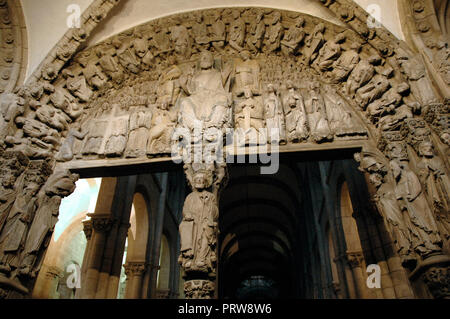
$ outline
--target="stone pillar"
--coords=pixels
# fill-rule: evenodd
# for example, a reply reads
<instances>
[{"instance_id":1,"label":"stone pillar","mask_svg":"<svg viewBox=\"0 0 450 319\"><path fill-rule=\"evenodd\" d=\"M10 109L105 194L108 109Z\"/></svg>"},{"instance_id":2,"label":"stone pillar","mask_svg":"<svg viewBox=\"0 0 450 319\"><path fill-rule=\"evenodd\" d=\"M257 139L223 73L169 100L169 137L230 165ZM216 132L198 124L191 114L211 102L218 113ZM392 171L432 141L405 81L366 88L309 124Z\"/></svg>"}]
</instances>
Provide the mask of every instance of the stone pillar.
<instances>
[{"instance_id":1,"label":"stone pillar","mask_svg":"<svg viewBox=\"0 0 450 319\"><path fill-rule=\"evenodd\" d=\"M102 262L107 235L114 222L109 216L103 218L101 215L93 214L92 219L93 232L92 239L92 246L90 249L90 255L87 261L87 266L83 290L80 298L91 299L95 298L96 294L99 276L99 272Z\"/></svg>"},{"instance_id":2,"label":"stone pillar","mask_svg":"<svg viewBox=\"0 0 450 319\"><path fill-rule=\"evenodd\" d=\"M127 281L125 295L125 299L142 299L142 294L143 276L147 268L147 264L144 262L127 262L124 266L127 277Z\"/></svg>"},{"instance_id":3,"label":"stone pillar","mask_svg":"<svg viewBox=\"0 0 450 319\"><path fill-rule=\"evenodd\" d=\"M122 264L123 254L120 254L116 251L113 262L112 267L111 273L108 280L107 286L106 299L116 299L120 280L120 275ZM116 248L116 250L120 249L125 246L125 242L127 237L128 231L131 225L130 223L121 223L118 229L117 237L118 237Z\"/></svg>"},{"instance_id":4,"label":"stone pillar","mask_svg":"<svg viewBox=\"0 0 450 319\"><path fill-rule=\"evenodd\" d=\"M155 237L153 251L151 259L152 264L156 264L151 266L151 270L150 278L151 296L156 299L157 282L157 274L159 269L160 259L161 244L163 228L164 220L164 216L166 209L167 186L168 178L168 173L163 173L161 180L161 192L159 196L158 208L157 212L155 230Z\"/></svg>"},{"instance_id":5,"label":"stone pillar","mask_svg":"<svg viewBox=\"0 0 450 319\"><path fill-rule=\"evenodd\" d=\"M347 251L347 259L351 269L354 281L356 293L358 298L364 298L364 299L368 298L366 287L366 281L365 277L363 273L362 263L364 259L362 252L351 252Z\"/></svg>"}]
</instances>

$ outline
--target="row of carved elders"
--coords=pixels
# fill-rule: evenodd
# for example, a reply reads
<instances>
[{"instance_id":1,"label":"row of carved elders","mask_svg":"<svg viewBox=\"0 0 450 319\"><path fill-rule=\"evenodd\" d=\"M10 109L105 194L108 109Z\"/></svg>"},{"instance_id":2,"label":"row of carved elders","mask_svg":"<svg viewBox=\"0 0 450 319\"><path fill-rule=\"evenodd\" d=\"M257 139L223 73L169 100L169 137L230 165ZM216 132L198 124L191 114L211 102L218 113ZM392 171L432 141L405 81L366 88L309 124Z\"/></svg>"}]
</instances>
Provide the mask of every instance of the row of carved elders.
<instances>
[{"instance_id":1,"label":"row of carved elders","mask_svg":"<svg viewBox=\"0 0 450 319\"><path fill-rule=\"evenodd\" d=\"M25 154L20 152L6 152L2 154L3 161L1 165L0 186L0 277L1 285L7 285L22 293L28 293L27 288L21 284L21 279L35 278L43 260L43 255L51 237L58 218L59 206L62 198L73 192L78 175L71 174L67 171L61 171L51 175L51 168L47 162L42 160L29 160Z\"/></svg>"},{"instance_id":2,"label":"row of carved elders","mask_svg":"<svg viewBox=\"0 0 450 319\"><path fill-rule=\"evenodd\" d=\"M48 156L59 147L58 142L60 135L67 136L66 142L61 151L60 159L67 160L73 157L70 151L71 144L77 144L77 139L83 139L83 134L79 130L81 120L90 117L84 109L86 102L107 83L122 84L126 77L124 72L138 73L144 57L152 50L147 45L141 48L146 32L146 26L142 26L142 32L129 31L118 36L94 50L85 51L76 56L70 66L62 72L62 78L47 77L47 81L55 82L54 86L48 83L36 85L32 90L31 101L24 106L26 116L17 119L18 132L13 129L12 121L2 120L2 131L8 130L12 136L5 139L10 147L28 152L29 156L41 158ZM368 59L360 58L360 46L356 40L347 51L342 48L348 34L339 32L333 39L325 41L325 24L319 23L311 34L305 35L305 49L303 53L306 62L333 82L346 81L344 92L350 96L354 96L359 106L367 110L368 117L383 129L394 129L403 118L412 117L412 112L419 109L415 99L425 105L434 100L434 95L424 71L422 64L408 58L408 54L400 54L397 58L401 73L406 69L410 88L403 84L397 85L388 80L395 72L379 56L373 56ZM174 113L171 109L180 93L180 86L175 84L182 81L182 71L175 64L162 62L171 60L165 55L158 60L153 59L151 65L157 68L163 65L170 65L163 71L167 75L160 80L156 89L158 97L159 117L154 120L155 129L151 141L159 145L148 146L150 154L167 152L167 142L171 137L163 127L173 125ZM118 123L118 128L107 145L98 146L103 142L99 133L87 138L92 141L82 150L84 155L100 153L109 156L120 156L126 149L126 120L122 119ZM330 139L325 121L311 117L310 129L319 133L313 139L318 141ZM242 103L243 109L249 109L250 104L261 104L260 92L253 90L242 91L234 90L247 98ZM244 78L253 67L246 51L242 49L241 54L243 60L241 73L235 79ZM255 110L254 120L230 119L240 123L247 128L252 122L254 127L261 127L261 117ZM22 100L2 107L13 113L20 112ZM142 146L126 152L130 157L141 156ZM292 140L305 139L300 124ZM288 30L302 33L302 23L294 23ZM173 27L177 34L189 28L176 23ZM280 23L276 11L269 14L274 17L272 26ZM242 10L231 10L236 13L228 23L239 21L238 13ZM277 123L277 117L271 117L267 126ZM219 109L214 120L224 120ZM184 86L183 91L190 95L190 87ZM345 116L349 123L353 121L348 119L352 113L347 112ZM102 124L94 129L101 133ZM141 125L140 133L135 132L140 136L144 130ZM229 46L240 41L229 41ZM35 138L26 140L24 136ZM262 107L257 107L259 113Z\"/></svg>"}]
</instances>

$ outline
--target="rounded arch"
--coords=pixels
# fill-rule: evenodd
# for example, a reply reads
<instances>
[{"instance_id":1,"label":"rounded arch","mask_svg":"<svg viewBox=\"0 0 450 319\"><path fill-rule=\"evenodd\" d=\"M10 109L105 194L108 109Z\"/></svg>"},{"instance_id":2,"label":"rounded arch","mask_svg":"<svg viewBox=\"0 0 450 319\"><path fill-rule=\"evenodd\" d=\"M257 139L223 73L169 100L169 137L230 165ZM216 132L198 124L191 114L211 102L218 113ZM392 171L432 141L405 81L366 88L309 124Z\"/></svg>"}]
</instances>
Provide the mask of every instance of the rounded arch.
<instances>
[{"instance_id":1,"label":"rounded arch","mask_svg":"<svg viewBox=\"0 0 450 319\"><path fill-rule=\"evenodd\" d=\"M84 253L87 242L83 229L83 225L82 221L86 219L87 211L79 213L73 217L70 223L59 237L57 241L54 240L54 234L51 238L50 243L43 261L42 271L39 272L32 294L33 298L55 299L62 298L72 298L75 296L69 290L62 288L62 294L58 290L62 283L63 287L67 278L67 266L74 264L78 266L82 265L84 257Z\"/></svg>"},{"instance_id":2,"label":"rounded arch","mask_svg":"<svg viewBox=\"0 0 450 319\"><path fill-rule=\"evenodd\" d=\"M133 197L133 202L130 217L130 227L128 233L128 238L127 261L133 261L133 262L146 260L146 249L148 240L149 232L149 214L147 206L147 202L141 192L136 192Z\"/></svg>"}]
</instances>

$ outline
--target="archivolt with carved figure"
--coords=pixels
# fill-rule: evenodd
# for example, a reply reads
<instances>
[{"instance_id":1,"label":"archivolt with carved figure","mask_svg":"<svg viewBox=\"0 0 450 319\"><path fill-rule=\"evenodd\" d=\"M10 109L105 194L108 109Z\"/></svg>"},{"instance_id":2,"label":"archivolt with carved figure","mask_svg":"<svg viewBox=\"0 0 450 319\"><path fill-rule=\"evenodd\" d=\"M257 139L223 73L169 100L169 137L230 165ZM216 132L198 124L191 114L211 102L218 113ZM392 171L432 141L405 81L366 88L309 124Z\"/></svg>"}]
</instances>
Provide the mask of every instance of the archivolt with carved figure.
<instances>
[{"instance_id":1,"label":"archivolt with carved figure","mask_svg":"<svg viewBox=\"0 0 450 319\"><path fill-rule=\"evenodd\" d=\"M356 158L372 183L376 207L383 218L406 268L427 274L428 268L421 268L422 263L438 256L441 269L448 267L449 208L448 153L449 141L448 98L429 78L421 57L383 28L370 29L362 22L367 15L360 8L343 1L322 1L346 26L339 26L302 13L263 8L212 9L162 18L120 33L90 48L77 51L94 27L88 21L101 22L97 15L89 16L81 28L74 31L52 60L42 67L40 78L1 98L0 135L2 146L2 169L10 173L1 176L0 266L2 285L26 294L39 270L39 261L45 249L45 241L55 223L60 199L71 192L77 176L63 170L105 161L122 164L144 162L155 157L170 157L173 143L183 142L173 133L181 127L193 135L189 143L212 142L206 131L215 127L225 138L226 128L242 129L249 137L244 140L245 146L280 144L280 152L297 152L306 148L318 150L359 146L362 151ZM187 273L186 291L196 297L211 297L215 275L219 185L224 187L225 165L200 163L201 169L186 163L186 173L194 192L186 199L180 231L182 236L181 263ZM96 9L106 14L117 2L96 0ZM203 290L192 294L193 284L203 283ZM268 131L277 128L280 137L272 139Z\"/></svg>"}]
</instances>

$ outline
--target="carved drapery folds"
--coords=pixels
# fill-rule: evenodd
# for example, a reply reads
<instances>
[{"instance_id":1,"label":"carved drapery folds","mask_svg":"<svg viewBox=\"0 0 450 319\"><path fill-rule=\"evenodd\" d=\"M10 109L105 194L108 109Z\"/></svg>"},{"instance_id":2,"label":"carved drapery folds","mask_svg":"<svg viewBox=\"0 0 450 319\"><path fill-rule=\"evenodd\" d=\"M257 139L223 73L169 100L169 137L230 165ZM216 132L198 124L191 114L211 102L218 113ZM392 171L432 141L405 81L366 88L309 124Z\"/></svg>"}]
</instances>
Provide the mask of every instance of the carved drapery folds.
<instances>
[{"instance_id":1,"label":"carved drapery folds","mask_svg":"<svg viewBox=\"0 0 450 319\"><path fill-rule=\"evenodd\" d=\"M7 152L1 156L8 161L2 163L3 169L9 170L2 177L1 206L2 204L0 231L0 284L5 293L5 297L11 297L13 293L27 294L33 281L40 269L45 252L57 221L61 199L74 191L78 176L67 171L59 171L53 174L51 168L48 163L42 160L29 160L23 153Z\"/></svg>"},{"instance_id":2,"label":"carved drapery folds","mask_svg":"<svg viewBox=\"0 0 450 319\"><path fill-rule=\"evenodd\" d=\"M440 273L446 268L434 263L435 258L442 259L447 254L449 236L448 207L448 168L437 152L436 143L439 143L439 137L434 137L425 120L418 118L409 118L402 122L398 131L389 131L382 134L378 145L380 150L363 150L362 154L357 154L356 158L360 163L361 170L369 175L369 179L376 190L374 199L379 211L383 217L387 228L392 237L397 252L401 258L403 265L416 273L424 273L422 279L434 296L438 298L442 296L441 292L446 286L438 287L446 281L432 280L428 268L435 265Z\"/></svg>"},{"instance_id":3,"label":"carved drapery folds","mask_svg":"<svg viewBox=\"0 0 450 319\"><path fill-rule=\"evenodd\" d=\"M195 163L191 164L185 164L185 172L188 182L193 190L186 198L183 208L183 217L179 227L181 242L180 255L178 260L184 271L185 275L185 294L187 298L200 299L208 299L212 298L215 288L216 271L218 259L217 255L218 233L218 222L219 216L218 201L219 191L225 185L227 178L226 164L210 163L212 164L200 163Z\"/></svg>"}]
</instances>

